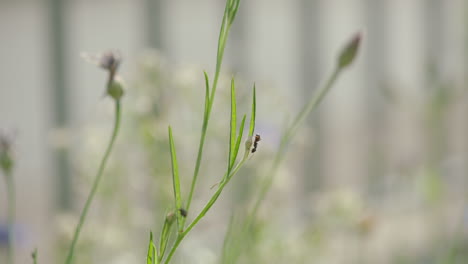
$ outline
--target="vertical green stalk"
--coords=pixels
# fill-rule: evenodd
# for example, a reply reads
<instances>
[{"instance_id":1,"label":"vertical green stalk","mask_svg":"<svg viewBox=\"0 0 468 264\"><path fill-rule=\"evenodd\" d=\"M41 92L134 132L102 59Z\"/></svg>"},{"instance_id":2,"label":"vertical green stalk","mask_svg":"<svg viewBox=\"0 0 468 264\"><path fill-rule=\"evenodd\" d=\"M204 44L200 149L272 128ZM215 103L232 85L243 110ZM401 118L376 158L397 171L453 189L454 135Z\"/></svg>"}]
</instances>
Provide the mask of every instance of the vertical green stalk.
<instances>
[{"instance_id":1,"label":"vertical green stalk","mask_svg":"<svg viewBox=\"0 0 468 264\"><path fill-rule=\"evenodd\" d=\"M112 135L105 153L101 162L96 176L91 190L86 201L85 205L83 209L72 240L65 263L67 264L71 264L73 259L75 247L79 237L82 227L84 223L90 206L93 200L100 182L102 178L103 172L112 149L120 127L121 111L121 103L119 99L115 99L115 121L113 130Z\"/></svg>"},{"instance_id":2,"label":"vertical green stalk","mask_svg":"<svg viewBox=\"0 0 468 264\"><path fill-rule=\"evenodd\" d=\"M7 262L9 264L14 264L14 256L15 252L14 248L15 242L14 230L15 214L15 186L13 177L10 171L4 171L5 175L5 179L7 192L8 210L7 223L8 241Z\"/></svg>"}]
</instances>

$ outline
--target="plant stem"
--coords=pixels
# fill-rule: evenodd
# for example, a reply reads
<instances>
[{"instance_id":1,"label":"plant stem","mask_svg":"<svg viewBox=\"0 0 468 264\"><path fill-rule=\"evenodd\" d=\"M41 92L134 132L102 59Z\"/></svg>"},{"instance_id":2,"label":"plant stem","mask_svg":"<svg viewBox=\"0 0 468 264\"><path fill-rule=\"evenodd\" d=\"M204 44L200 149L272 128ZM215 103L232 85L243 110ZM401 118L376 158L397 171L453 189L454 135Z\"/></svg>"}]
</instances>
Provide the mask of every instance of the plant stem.
<instances>
[{"instance_id":1,"label":"plant stem","mask_svg":"<svg viewBox=\"0 0 468 264\"><path fill-rule=\"evenodd\" d=\"M75 231L71 245L69 249L67 258L65 262L67 264L71 264L72 262L75 247L79 237L81 230L86 218L88 211L93 200L102 177L104 169L112 149L120 127L121 111L121 105L120 100L115 100L115 121L113 130L112 135L105 153L100 164L99 168L92 187L80 216L80 218Z\"/></svg>"},{"instance_id":2,"label":"plant stem","mask_svg":"<svg viewBox=\"0 0 468 264\"><path fill-rule=\"evenodd\" d=\"M169 263L179 245L185 237L193 228L206 214L217 200L222 192L224 188L230 180L239 170L248 158L248 153L247 151L243 158L236 166L227 177L223 177L224 180L221 182L217 190L202 210L193 221L188 225L186 230L178 235L175 242L168 255L164 263L167 264Z\"/></svg>"},{"instance_id":3,"label":"plant stem","mask_svg":"<svg viewBox=\"0 0 468 264\"><path fill-rule=\"evenodd\" d=\"M15 252L14 248L15 242L14 232L15 212L15 187L14 180L12 174L8 171L4 171L6 184L8 204L8 216L7 223L8 241L7 264L14 264L14 256Z\"/></svg>"},{"instance_id":4,"label":"plant stem","mask_svg":"<svg viewBox=\"0 0 468 264\"><path fill-rule=\"evenodd\" d=\"M334 71L323 85L322 85L318 91L301 111L296 117L293 122L286 131L282 137L280 143L279 149L276 153L272 166L269 171L268 176L264 180L260 191L254 206L251 213L251 217L253 217L258 210L261 203L270 189L274 179L277 170L280 164L285 157L287 148L290 142L295 135L298 128L309 114L317 108L320 103L336 81L342 69L343 68L336 67ZM251 222L253 218L250 218Z\"/></svg>"}]
</instances>

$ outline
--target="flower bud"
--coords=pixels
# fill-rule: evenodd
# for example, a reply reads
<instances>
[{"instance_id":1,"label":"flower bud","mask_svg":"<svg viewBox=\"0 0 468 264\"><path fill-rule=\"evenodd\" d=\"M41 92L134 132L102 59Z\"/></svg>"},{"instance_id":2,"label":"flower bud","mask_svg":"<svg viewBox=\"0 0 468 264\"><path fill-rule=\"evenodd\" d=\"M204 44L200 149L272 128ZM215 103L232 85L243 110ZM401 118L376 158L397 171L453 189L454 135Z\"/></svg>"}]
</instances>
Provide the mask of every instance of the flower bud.
<instances>
[{"instance_id":1,"label":"flower bud","mask_svg":"<svg viewBox=\"0 0 468 264\"><path fill-rule=\"evenodd\" d=\"M172 223L175 219L175 213L173 212L171 212L166 215L166 220L168 223Z\"/></svg>"},{"instance_id":2,"label":"flower bud","mask_svg":"<svg viewBox=\"0 0 468 264\"><path fill-rule=\"evenodd\" d=\"M111 79L107 87L107 94L113 98L113 99L118 100L123 96L124 92L122 81L120 78L116 78L112 80Z\"/></svg>"},{"instance_id":3,"label":"flower bud","mask_svg":"<svg viewBox=\"0 0 468 264\"><path fill-rule=\"evenodd\" d=\"M14 164L13 156L12 151L12 138L5 134L1 133L0 134L0 169L6 174L10 174L13 168Z\"/></svg>"},{"instance_id":4,"label":"flower bud","mask_svg":"<svg viewBox=\"0 0 468 264\"><path fill-rule=\"evenodd\" d=\"M361 33L357 33L350 42L348 42L341 52L338 58L338 66L341 70L342 69L350 65L354 60L358 51L360 45L361 39Z\"/></svg>"},{"instance_id":5,"label":"flower bud","mask_svg":"<svg viewBox=\"0 0 468 264\"><path fill-rule=\"evenodd\" d=\"M245 145L245 149L246 153L250 153L252 146L253 142L252 144L252 140L250 137L247 141L246 139Z\"/></svg>"}]
</instances>

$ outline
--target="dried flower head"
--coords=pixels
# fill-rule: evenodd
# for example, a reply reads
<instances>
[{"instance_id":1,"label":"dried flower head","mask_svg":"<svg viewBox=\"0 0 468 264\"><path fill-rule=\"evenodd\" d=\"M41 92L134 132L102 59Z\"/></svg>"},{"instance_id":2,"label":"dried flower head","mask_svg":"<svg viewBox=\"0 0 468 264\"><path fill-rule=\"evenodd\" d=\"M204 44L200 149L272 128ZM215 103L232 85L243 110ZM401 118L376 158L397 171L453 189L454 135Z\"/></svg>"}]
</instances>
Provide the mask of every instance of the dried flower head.
<instances>
[{"instance_id":1,"label":"dried flower head","mask_svg":"<svg viewBox=\"0 0 468 264\"><path fill-rule=\"evenodd\" d=\"M110 51L97 55L90 55L86 53L82 53L82 57L87 61L100 67L108 71L109 73L108 81L107 86L107 91L106 89L107 94L116 100L118 100L123 96L124 92L123 86L122 84L122 80L116 76L117 71L122 59L120 53L116 51Z\"/></svg>"},{"instance_id":2,"label":"dried flower head","mask_svg":"<svg viewBox=\"0 0 468 264\"><path fill-rule=\"evenodd\" d=\"M82 53L81 55L85 60L102 68L111 72L116 72L120 64L122 59L120 53L116 51L108 51L101 54L93 55L91 55L87 53Z\"/></svg>"},{"instance_id":3,"label":"dried flower head","mask_svg":"<svg viewBox=\"0 0 468 264\"><path fill-rule=\"evenodd\" d=\"M115 73L117 70L120 64L121 60L121 55L117 52L113 52L109 51L111 52L106 52L101 55L99 61L99 66L104 69L108 70Z\"/></svg>"}]
</instances>

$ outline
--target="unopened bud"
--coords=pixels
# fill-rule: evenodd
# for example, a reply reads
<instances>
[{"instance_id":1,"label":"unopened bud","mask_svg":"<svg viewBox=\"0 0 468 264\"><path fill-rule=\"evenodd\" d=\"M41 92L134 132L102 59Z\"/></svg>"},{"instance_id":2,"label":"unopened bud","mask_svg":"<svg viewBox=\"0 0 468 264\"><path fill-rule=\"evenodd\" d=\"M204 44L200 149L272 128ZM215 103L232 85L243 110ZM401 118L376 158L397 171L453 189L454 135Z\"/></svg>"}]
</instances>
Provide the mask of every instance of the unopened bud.
<instances>
[{"instance_id":1,"label":"unopened bud","mask_svg":"<svg viewBox=\"0 0 468 264\"><path fill-rule=\"evenodd\" d=\"M124 90L123 86L122 81L120 78L116 78L112 80L110 80L110 82L107 88L107 94L116 100L120 100L120 99L124 94Z\"/></svg>"},{"instance_id":2,"label":"unopened bud","mask_svg":"<svg viewBox=\"0 0 468 264\"><path fill-rule=\"evenodd\" d=\"M173 212L171 212L167 214L166 217L166 221L169 223L173 222L175 219L175 213Z\"/></svg>"},{"instance_id":3,"label":"unopened bud","mask_svg":"<svg viewBox=\"0 0 468 264\"><path fill-rule=\"evenodd\" d=\"M245 143L245 151L247 154L250 153L252 146L253 142L252 144L252 138L249 138Z\"/></svg>"},{"instance_id":4,"label":"unopened bud","mask_svg":"<svg viewBox=\"0 0 468 264\"><path fill-rule=\"evenodd\" d=\"M8 135L5 133L0 133L0 169L6 174L10 174L13 168L14 164L12 146L12 137Z\"/></svg>"},{"instance_id":5,"label":"unopened bud","mask_svg":"<svg viewBox=\"0 0 468 264\"><path fill-rule=\"evenodd\" d=\"M354 60L358 52L361 40L361 33L357 33L352 39L343 49L340 54L338 60L338 66L341 70L342 69L350 65Z\"/></svg>"}]
</instances>

